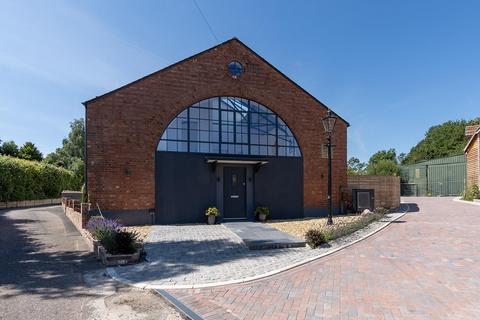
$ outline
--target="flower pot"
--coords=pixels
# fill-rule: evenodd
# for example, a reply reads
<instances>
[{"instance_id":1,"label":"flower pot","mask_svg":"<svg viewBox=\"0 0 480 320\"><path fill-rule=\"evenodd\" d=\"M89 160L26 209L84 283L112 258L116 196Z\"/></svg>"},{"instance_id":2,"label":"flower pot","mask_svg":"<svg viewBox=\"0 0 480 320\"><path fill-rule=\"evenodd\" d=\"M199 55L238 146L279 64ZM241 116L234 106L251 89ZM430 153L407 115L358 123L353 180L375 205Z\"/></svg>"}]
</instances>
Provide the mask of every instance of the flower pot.
<instances>
[{"instance_id":1,"label":"flower pot","mask_svg":"<svg viewBox=\"0 0 480 320\"><path fill-rule=\"evenodd\" d=\"M209 215L208 217L207 215L208 224L210 225L214 225L215 223L216 217L213 215Z\"/></svg>"},{"instance_id":2,"label":"flower pot","mask_svg":"<svg viewBox=\"0 0 480 320\"><path fill-rule=\"evenodd\" d=\"M267 215L265 214L260 213L259 215L259 219L261 222L265 222L267 219Z\"/></svg>"}]
</instances>

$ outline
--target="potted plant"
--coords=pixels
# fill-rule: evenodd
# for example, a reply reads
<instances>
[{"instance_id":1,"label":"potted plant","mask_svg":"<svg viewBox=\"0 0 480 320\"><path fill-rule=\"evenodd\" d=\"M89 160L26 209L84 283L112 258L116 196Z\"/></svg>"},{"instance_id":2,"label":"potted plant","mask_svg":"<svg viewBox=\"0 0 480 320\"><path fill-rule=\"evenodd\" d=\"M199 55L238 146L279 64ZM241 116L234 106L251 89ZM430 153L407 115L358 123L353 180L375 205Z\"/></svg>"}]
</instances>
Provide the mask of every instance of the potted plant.
<instances>
[{"instance_id":1,"label":"potted plant","mask_svg":"<svg viewBox=\"0 0 480 320\"><path fill-rule=\"evenodd\" d=\"M255 209L255 214L261 222L265 222L267 219L269 215L269 208L264 206L260 206Z\"/></svg>"},{"instance_id":2,"label":"potted plant","mask_svg":"<svg viewBox=\"0 0 480 320\"><path fill-rule=\"evenodd\" d=\"M220 214L219 210L215 207L210 207L206 209L205 214L207 217L208 224L211 225L215 224L216 217L220 215Z\"/></svg>"}]
</instances>

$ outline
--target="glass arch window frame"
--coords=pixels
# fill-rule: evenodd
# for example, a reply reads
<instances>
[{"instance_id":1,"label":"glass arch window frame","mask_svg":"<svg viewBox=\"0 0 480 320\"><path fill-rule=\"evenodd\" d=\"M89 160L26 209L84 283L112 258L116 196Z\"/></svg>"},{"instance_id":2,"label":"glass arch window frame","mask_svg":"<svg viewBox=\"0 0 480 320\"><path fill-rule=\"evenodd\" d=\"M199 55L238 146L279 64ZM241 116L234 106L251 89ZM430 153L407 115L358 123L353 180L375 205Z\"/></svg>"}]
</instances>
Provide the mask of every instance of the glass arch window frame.
<instances>
[{"instance_id":1,"label":"glass arch window frame","mask_svg":"<svg viewBox=\"0 0 480 320\"><path fill-rule=\"evenodd\" d=\"M163 133L157 147L157 151L172 152L185 152L226 155L284 157L303 157L298 142L287 124L274 112L256 101L237 97L218 96L199 101L186 108L171 121Z\"/></svg>"}]
</instances>

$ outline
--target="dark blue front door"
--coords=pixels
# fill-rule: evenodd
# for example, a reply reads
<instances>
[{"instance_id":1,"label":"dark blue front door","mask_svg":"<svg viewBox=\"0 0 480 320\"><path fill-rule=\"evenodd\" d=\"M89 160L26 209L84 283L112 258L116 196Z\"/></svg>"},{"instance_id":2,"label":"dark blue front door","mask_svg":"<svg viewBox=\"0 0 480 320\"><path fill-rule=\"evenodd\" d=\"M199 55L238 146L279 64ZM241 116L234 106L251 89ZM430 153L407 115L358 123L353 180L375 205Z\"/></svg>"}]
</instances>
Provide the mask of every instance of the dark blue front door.
<instances>
[{"instance_id":1,"label":"dark blue front door","mask_svg":"<svg viewBox=\"0 0 480 320\"><path fill-rule=\"evenodd\" d=\"M246 168L242 167L224 167L224 214L224 218L229 219L237 219L246 218Z\"/></svg>"}]
</instances>

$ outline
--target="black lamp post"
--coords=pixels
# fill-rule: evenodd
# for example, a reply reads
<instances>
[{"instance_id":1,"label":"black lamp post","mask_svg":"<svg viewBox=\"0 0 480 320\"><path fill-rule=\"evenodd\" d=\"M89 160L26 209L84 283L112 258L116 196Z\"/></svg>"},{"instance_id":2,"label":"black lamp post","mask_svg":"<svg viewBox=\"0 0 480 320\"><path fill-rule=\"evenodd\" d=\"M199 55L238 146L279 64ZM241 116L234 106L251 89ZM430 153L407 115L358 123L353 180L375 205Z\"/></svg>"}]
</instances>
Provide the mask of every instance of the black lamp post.
<instances>
[{"instance_id":1,"label":"black lamp post","mask_svg":"<svg viewBox=\"0 0 480 320\"><path fill-rule=\"evenodd\" d=\"M337 117L332 114L331 110L327 110L327 116L322 119L323 124L325 132L327 136L327 143L326 145L328 149L328 216L327 225L333 225L332 210L333 212L332 203L332 146L331 139L337 118Z\"/></svg>"}]
</instances>

